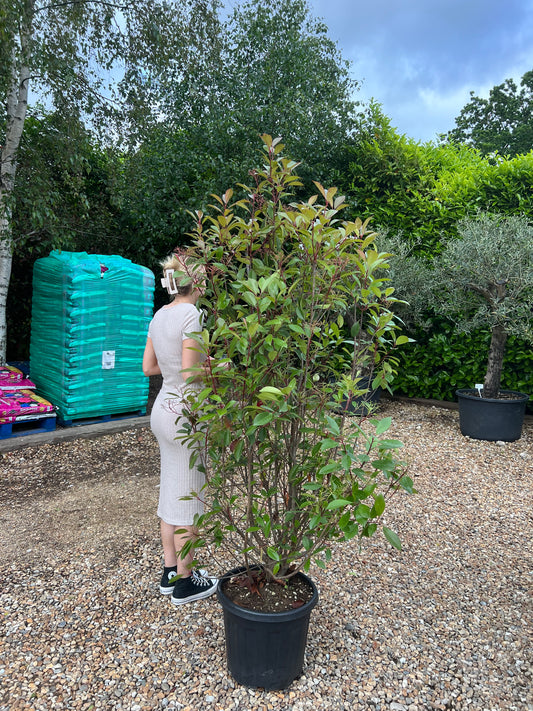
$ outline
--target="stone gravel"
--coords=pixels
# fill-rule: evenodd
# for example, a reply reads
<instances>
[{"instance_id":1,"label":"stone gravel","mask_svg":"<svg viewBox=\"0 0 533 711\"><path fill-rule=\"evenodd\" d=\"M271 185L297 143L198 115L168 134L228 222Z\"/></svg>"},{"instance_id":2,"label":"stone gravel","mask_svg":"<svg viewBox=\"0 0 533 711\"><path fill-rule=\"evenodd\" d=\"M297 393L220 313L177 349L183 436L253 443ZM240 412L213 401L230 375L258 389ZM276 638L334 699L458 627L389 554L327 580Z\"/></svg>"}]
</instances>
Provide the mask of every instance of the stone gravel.
<instances>
[{"instance_id":1,"label":"stone gravel","mask_svg":"<svg viewBox=\"0 0 533 711\"><path fill-rule=\"evenodd\" d=\"M403 543L402 553L390 548L382 538L371 539L360 551L355 543L336 547L329 569L312 571L321 599L312 614L303 675L286 691L268 692L236 685L226 670L222 613L215 597L175 609L158 591L161 560L155 511L157 495L157 448L148 429L5 453L0 459L2 549L7 551L0 562L2 631L0 639L0 710L105 709L251 710L364 709L375 711L415 711L457 709L481 711L527 711L533 709L531 619L533 423L529 420L519 442L490 444L460 436L457 411L386 400L380 411L392 418L392 434L405 442L405 454L419 494L392 499L384 523L398 531ZM210 562L210 572L222 574L228 563L216 555Z\"/></svg>"}]
</instances>

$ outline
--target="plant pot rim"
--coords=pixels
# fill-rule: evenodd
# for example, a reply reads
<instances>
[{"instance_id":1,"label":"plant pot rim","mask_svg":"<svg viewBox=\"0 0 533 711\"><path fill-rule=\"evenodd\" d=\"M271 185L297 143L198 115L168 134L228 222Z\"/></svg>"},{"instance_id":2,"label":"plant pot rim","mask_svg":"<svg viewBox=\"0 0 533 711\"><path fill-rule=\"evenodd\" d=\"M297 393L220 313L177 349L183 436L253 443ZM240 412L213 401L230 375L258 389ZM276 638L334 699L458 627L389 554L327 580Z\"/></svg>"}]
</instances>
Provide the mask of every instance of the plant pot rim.
<instances>
[{"instance_id":1,"label":"plant pot rim","mask_svg":"<svg viewBox=\"0 0 533 711\"><path fill-rule=\"evenodd\" d=\"M519 391L509 390L500 390L501 393L518 396L513 398L491 398L479 397L476 388L464 388L456 390L456 395L460 400L460 398L487 403L495 403L506 404L504 403L515 404L529 401L529 395Z\"/></svg>"},{"instance_id":2,"label":"plant pot rim","mask_svg":"<svg viewBox=\"0 0 533 711\"><path fill-rule=\"evenodd\" d=\"M299 618L308 615L318 602L318 588L312 579L304 573L300 571L296 575L303 577L310 586L312 590L312 595L311 599L300 607L281 612L264 612L248 609L232 602L222 590L222 583L226 580L246 570L245 565L231 570L224 574L220 579L217 589L217 598L222 607L231 613L245 619L266 623L278 623Z\"/></svg>"}]
</instances>

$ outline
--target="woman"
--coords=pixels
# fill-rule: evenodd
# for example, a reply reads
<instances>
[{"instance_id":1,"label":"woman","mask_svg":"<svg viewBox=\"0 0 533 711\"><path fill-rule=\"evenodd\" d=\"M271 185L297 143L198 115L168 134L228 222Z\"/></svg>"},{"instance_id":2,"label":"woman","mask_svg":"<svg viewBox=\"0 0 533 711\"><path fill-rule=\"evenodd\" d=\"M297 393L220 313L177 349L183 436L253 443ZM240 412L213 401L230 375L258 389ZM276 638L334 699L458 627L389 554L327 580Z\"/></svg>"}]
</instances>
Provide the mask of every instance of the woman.
<instances>
[{"instance_id":1,"label":"woman","mask_svg":"<svg viewBox=\"0 0 533 711\"><path fill-rule=\"evenodd\" d=\"M191 376L191 370L201 364L204 358L191 334L202 330L200 313L195 305L202 292L205 275L204 271L191 265L185 256L174 254L163 262L164 277L162 283L173 298L171 302L157 311L150 324L143 360L143 371L146 376L160 374L164 377L162 387L152 408L151 427L158 441L161 460L161 475L158 512L161 522L161 537L164 555L164 570L160 585L161 594L170 594L172 603L177 605L207 597L216 591L218 580L205 576L205 571L191 570L194 553L180 556L183 546L196 535L193 524L195 514L202 514L203 504L195 496L188 500L181 500L192 492L200 492L205 478L197 467L189 467L189 450L176 437L186 391L200 387L200 375L194 382L185 383Z\"/></svg>"}]
</instances>

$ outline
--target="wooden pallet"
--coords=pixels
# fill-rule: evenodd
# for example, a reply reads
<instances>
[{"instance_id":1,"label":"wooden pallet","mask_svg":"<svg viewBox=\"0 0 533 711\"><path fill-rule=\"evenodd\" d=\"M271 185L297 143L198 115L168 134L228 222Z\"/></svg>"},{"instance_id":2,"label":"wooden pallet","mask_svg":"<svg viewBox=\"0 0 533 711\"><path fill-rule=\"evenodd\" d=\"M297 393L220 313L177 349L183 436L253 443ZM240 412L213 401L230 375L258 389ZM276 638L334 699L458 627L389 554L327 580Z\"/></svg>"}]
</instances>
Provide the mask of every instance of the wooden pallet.
<instances>
[{"instance_id":1,"label":"wooden pallet","mask_svg":"<svg viewBox=\"0 0 533 711\"><path fill-rule=\"evenodd\" d=\"M63 427L68 427L97 424L131 418L141 417L146 415L146 409L135 410L135 411L94 416L76 418L64 419L59 415L59 424Z\"/></svg>"},{"instance_id":2,"label":"wooden pallet","mask_svg":"<svg viewBox=\"0 0 533 711\"><path fill-rule=\"evenodd\" d=\"M56 428L56 414L44 413L42 417L32 417L32 419L26 419L5 423L0 423L0 440L27 435L54 431Z\"/></svg>"}]
</instances>

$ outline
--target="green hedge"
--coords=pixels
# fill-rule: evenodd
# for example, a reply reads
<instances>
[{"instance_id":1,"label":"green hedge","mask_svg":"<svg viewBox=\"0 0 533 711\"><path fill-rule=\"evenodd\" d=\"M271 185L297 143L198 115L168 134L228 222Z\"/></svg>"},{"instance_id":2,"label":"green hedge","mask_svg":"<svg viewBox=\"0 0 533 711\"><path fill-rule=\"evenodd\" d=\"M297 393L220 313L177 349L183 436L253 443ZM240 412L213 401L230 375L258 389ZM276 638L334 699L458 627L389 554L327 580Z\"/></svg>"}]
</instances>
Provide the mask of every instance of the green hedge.
<instances>
[{"instance_id":1,"label":"green hedge","mask_svg":"<svg viewBox=\"0 0 533 711\"><path fill-rule=\"evenodd\" d=\"M473 332L468 334L456 333L452 324L440 323L438 330L426 331L419 329L412 336L417 342L404 345L398 352L399 362L398 371L393 383L394 394L399 395L456 402L455 390L464 387L472 387L477 383L482 383L486 367L486 361L490 334ZM502 388L516 390L529 394L533 399L533 353L530 346L516 337L510 336L507 343L502 376ZM533 413L533 404L530 400L528 411Z\"/></svg>"}]
</instances>

